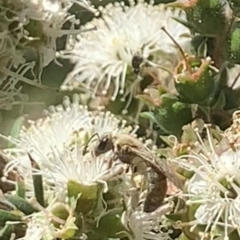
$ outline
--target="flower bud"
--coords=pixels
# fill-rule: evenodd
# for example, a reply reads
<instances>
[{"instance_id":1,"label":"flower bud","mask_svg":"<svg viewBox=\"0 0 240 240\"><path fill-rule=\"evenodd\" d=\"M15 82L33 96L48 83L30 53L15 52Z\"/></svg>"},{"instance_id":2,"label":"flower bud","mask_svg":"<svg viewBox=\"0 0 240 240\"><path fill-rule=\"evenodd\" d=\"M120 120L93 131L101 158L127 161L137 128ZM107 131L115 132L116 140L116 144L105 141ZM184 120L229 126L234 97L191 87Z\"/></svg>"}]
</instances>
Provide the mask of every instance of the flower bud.
<instances>
[{"instance_id":1,"label":"flower bud","mask_svg":"<svg viewBox=\"0 0 240 240\"><path fill-rule=\"evenodd\" d=\"M68 184L68 196L69 198L73 197L78 198L76 209L77 212L81 212L84 214L86 214L93 210L97 203L99 195L99 188L97 184L94 184L90 185L84 184L74 181L69 181Z\"/></svg>"},{"instance_id":2,"label":"flower bud","mask_svg":"<svg viewBox=\"0 0 240 240\"><path fill-rule=\"evenodd\" d=\"M78 229L78 228L75 224L75 219L73 216L73 212L69 206L62 203L56 203L51 207L50 211L54 216L54 218L52 218L52 221L55 227L58 228L58 232L57 234L59 238L64 239L68 239L73 237ZM56 217L61 220L65 221L65 223L64 225L58 222L57 219L55 222L55 217Z\"/></svg>"},{"instance_id":3,"label":"flower bud","mask_svg":"<svg viewBox=\"0 0 240 240\"><path fill-rule=\"evenodd\" d=\"M175 70L175 86L179 94L181 100L185 102L206 105L210 105L215 96L217 90L215 78L217 72L218 71L211 66L211 59L209 58L204 59L200 60L194 57L190 57L179 63Z\"/></svg>"}]
</instances>

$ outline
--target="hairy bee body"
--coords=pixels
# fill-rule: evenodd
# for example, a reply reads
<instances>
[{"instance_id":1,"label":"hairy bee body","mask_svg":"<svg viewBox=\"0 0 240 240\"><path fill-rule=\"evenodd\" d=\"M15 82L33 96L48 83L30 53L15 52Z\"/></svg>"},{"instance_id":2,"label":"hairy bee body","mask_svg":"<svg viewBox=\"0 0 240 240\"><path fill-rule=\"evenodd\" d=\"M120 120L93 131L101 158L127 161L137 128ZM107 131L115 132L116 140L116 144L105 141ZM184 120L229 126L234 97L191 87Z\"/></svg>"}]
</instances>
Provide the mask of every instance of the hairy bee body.
<instances>
[{"instance_id":1,"label":"hairy bee body","mask_svg":"<svg viewBox=\"0 0 240 240\"><path fill-rule=\"evenodd\" d=\"M142 163L144 163L146 172L148 170L148 193L145 200L144 205L144 212L151 212L157 209L163 202L166 195L167 189L167 177L175 183L178 187L180 186L176 180L174 173L166 166L159 165L155 160L155 157L153 153L137 139L135 137L125 134L120 134L113 136L110 134L104 134L101 138L97 145L94 149L94 155L97 156L113 149L113 151L117 159L123 162L132 166L141 167L142 169Z\"/></svg>"}]
</instances>

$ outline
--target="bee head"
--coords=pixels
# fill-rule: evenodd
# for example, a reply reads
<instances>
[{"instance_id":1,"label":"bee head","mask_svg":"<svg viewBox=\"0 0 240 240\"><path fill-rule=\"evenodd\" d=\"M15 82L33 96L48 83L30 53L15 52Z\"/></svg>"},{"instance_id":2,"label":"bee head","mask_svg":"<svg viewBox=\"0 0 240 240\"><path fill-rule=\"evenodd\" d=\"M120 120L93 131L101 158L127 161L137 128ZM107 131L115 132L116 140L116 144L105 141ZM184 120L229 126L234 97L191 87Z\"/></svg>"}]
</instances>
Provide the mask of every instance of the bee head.
<instances>
[{"instance_id":1,"label":"bee head","mask_svg":"<svg viewBox=\"0 0 240 240\"><path fill-rule=\"evenodd\" d=\"M111 135L109 134L105 134L107 135L103 135L100 139L97 145L94 150L95 156L98 156L109 151L113 149L114 147Z\"/></svg>"}]
</instances>

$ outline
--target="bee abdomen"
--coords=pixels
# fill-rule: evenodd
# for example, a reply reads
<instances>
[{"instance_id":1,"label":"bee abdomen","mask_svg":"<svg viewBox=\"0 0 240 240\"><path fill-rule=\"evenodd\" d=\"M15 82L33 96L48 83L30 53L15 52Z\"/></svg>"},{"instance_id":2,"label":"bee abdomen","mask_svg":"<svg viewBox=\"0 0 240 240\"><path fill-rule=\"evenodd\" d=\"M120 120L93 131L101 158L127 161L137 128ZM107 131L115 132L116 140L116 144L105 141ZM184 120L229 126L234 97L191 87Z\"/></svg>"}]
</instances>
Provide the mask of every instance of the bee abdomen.
<instances>
[{"instance_id":1,"label":"bee abdomen","mask_svg":"<svg viewBox=\"0 0 240 240\"><path fill-rule=\"evenodd\" d=\"M144 205L144 207L143 211L146 212L151 212L155 211L158 207L162 205L163 202L166 195L167 189L167 180L165 175L163 174L158 174L154 172L152 172L150 173L149 184L148 193L145 200Z\"/></svg>"}]
</instances>

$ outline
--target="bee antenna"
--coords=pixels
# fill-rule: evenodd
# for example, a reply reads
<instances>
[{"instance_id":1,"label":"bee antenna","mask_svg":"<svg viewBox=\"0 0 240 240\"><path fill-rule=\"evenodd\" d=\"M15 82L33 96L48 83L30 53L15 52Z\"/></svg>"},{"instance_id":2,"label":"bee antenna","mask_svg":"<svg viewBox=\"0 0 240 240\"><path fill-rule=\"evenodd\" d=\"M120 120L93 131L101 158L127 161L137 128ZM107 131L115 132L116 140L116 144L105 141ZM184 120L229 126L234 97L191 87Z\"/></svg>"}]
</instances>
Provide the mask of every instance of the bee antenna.
<instances>
[{"instance_id":1,"label":"bee antenna","mask_svg":"<svg viewBox=\"0 0 240 240\"><path fill-rule=\"evenodd\" d=\"M88 140L85 145L85 146L83 150L83 155L85 155L87 151L87 148L91 140L92 140L96 135L99 141L100 138L98 133L94 133Z\"/></svg>"},{"instance_id":2,"label":"bee antenna","mask_svg":"<svg viewBox=\"0 0 240 240\"><path fill-rule=\"evenodd\" d=\"M100 142L100 135L97 133L94 134L97 136L97 137Z\"/></svg>"}]
</instances>

